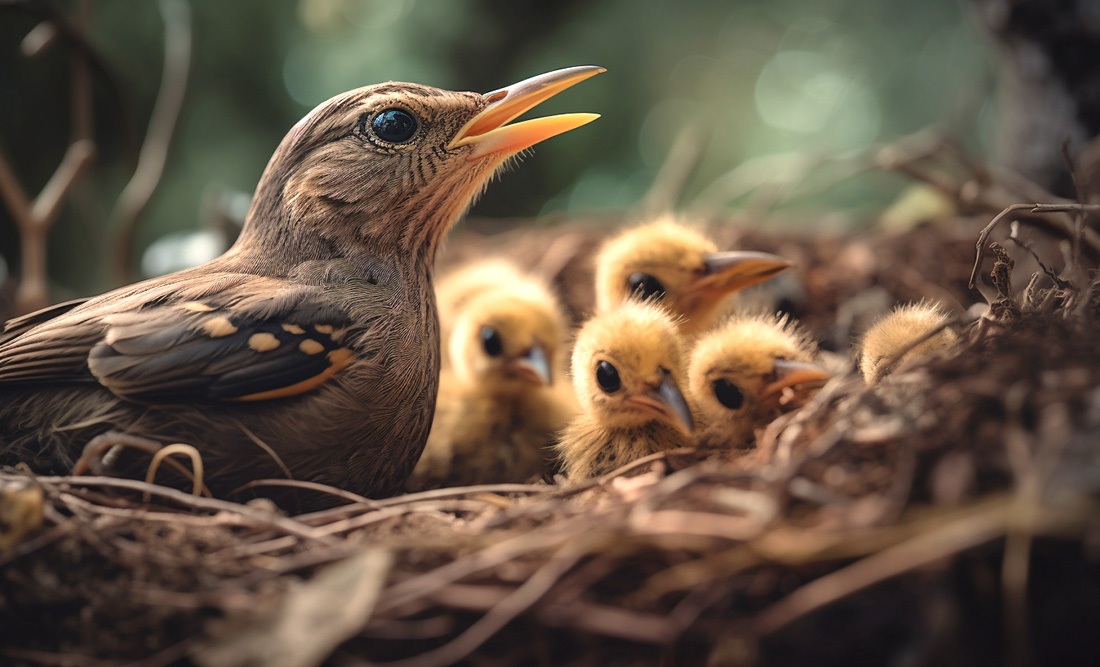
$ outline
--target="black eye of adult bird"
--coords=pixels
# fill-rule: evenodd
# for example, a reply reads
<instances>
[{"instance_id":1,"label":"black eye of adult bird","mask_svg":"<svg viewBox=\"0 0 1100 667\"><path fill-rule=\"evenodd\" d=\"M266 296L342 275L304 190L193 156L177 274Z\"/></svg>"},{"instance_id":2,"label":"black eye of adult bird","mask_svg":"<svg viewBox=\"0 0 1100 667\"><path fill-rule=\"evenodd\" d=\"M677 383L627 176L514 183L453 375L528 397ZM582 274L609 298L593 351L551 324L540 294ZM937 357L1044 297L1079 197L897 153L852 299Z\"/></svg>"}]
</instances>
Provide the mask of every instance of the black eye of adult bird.
<instances>
[{"instance_id":1,"label":"black eye of adult bird","mask_svg":"<svg viewBox=\"0 0 1100 667\"><path fill-rule=\"evenodd\" d=\"M418 128L418 120L410 113L400 108L392 108L383 111L376 115L371 123L374 134L380 139L386 142L397 144L405 143L412 139Z\"/></svg>"},{"instance_id":2,"label":"black eye of adult bird","mask_svg":"<svg viewBox=\"0 0 1100 667\"><path fill-rule=\"evenodd\" d=\"M631 295L646 301L650 299L659 300L665 296L666 289L662 282L655 277L649 274L641 272L632 273L628 278L628 283Z\"/></svg>"},{"instance_id":3,"label":"black eye of adult bird","mask_svg":"<svg viewBox=\"0 0 1100 667\"><path fill-rule=\"evenodd\" d=\"M606 361L601 361L597 363L596 375L597 383L604 392L609 393L613 393L621 387L621 381L617 370L613 365Z\"/></svg>"},{"instance_id":4,"label":"black eye of adult bird","mask_svg":"<svg viewBox=\"0 0 1100 667\"><path fill-rule=\"evenodd\" d=\"M91 439L123 431L150 451L170 442L194 443L207 466L203 481L214 495L224 494L257 477L285 477L322 482L368 496L383 496L402 485L421 454L432 423L439 382L440 341L437 308L432 296L435 255L446 233L511 156L543 140L595 120L595 114L565 114L513 122L520 115L564 89L604 70L597 67L578 67L543 74L487 94L449 91L411 83L388 82L344 92L319 105L289 129L261 176L240 236L225 254L202 266L30 314L0 328L0 462L26 460L42 471L69 473ZM131 447L110 458L110 473L143 476L150 458ZM321 501L303 498L298 508Z\"/></svg>"},{"instance_id":5,"label":"black eye of adult bird","mask_svg":"<svg viewBox=\"0 0 1100 667\"><path fill-rule=\"evenodd\" d=\"M480 333L482 341L483 348L488 355L494 357L500 356L503 352L503 342L500 334L496 329L486 326L481 329Z\"/></svg>"},{"instance_id":6,"label":"black eye of adult bird","mask_svg":"<svg viewBox=\"0 0 1100 667\"><path fill-rule=\"evenodd\" d=\"M722 405L731 410L736 410L742 407L744 400L743 394L739 388L728 380L724 379L714 380L713 385L714 395Z\"/></svg>"}]
</instances>

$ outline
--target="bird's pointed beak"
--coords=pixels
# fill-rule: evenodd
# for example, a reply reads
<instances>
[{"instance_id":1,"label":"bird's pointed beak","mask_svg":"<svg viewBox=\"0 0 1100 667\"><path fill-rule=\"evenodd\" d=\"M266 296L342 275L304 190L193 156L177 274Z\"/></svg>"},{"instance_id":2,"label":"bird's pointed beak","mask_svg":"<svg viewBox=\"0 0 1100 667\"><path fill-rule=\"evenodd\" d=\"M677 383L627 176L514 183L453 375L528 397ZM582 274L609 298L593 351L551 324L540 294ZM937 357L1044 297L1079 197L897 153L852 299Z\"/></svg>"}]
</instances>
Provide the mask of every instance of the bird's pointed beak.
<instances>
[{"instance_id":1,"label":"bird's pointed beak","mask_svg":"<svg viewBox=\"0 0 1100 667\"><path fill-rule=\"evenodd\" d=\"M704 258L704 271L693 283L690 289L701 298L722 296L765 281L792 266L791 262L779 256L768 253L747 251L730 251L707 254Z\"/></svg>"},{"instance_id":2,"label":"bird's pointed beak","mask_svg":"<svg viewBox=\"0 0 1100 667\"><path fill-rule=\"evenodd\" d=\"M535 344L527 354L513 359L509 364L512 369L518 376L535 384L546 385L551 385L553 377L551 368L548 359L544 350L539 344Z\"/></svg>"},{"instance_id":3,"label":"bird's pointed beak","mask_svg":"<svg viewBox=\"0 0 1100 667\"><path fill-rule=\"evenodd\" d=\"M584 125L598 118L598 114L574 113L538 118L508 125L509 122L528 110L565 89L604 71L600 66L579 66L545 73L483 95L488 105L462 126L448 145L448 150L468 145L474 147L467 159L472 160L491 154L517 152L549 138Z\"/></svg>"},{"instance_id":4,"label":"bird's pointed beak","mask_svg":"<svg viewBox=\"0 0 1100 667\"><path fill-rule=\"evenodd\" d=\"M666 374L662 382L656 389L628 397L625 402L636 408L656 413L668 419L684 432L689 433L694 429L694 420L690 409L681 391L670 375Z\"/></svg>"},{"instance_id":5,"label":"bird's pointed beak","mask_svg":"<svg viewBox=\"0 0 1100 667\"><path fill-rule=\"evenodd\" d=\"M759 394L762 400L772 400L777 399L784 388L823 382L832 376L820 366L815 363L786 360L776 360L775 365L775 372L776 380L762 387Z\"/></svg>"}]
</instances>

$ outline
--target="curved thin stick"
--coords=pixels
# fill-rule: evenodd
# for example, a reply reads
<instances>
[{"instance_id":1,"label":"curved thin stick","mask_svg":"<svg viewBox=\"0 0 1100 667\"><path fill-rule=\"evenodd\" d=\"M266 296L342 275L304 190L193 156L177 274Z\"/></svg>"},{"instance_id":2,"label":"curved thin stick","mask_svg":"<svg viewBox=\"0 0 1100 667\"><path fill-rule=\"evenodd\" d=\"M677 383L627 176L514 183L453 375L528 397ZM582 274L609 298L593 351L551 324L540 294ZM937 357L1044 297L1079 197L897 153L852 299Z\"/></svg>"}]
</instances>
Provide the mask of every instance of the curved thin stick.
<instances>
[{"instance_id":1,"label":"curved thin stick","mask_svg":"<svg viewBox=\"0 0 1100 667\"><path fill-rule=\"evenodd\" d=\"M114 215L116 222L115 261L116 280L122 284L131 278L134 243L142 213L148 204L162 176L169 146L182 106L187 85L191 54L191 26L189 5L183 0L161 0L159 4L165 27L163 72L159 91L133 176L120 195Z\"/></svg>"},{"instance_id":2,"label":"curved thin stick","mask_svg":"<svg viewBox=\"0 0 1100 667\"><path fill-rule=\"evenodd\" d=\"M174 443L160 449L154 454L147 470L145 482L152 485L161 462L168 456L178 453L186 454L191 460L193 473L193 493L196 497L204 495L213 497L203 483L204 471L202 457L199 451L191 445L184 443ZM143 496L143 502L148 503L151 497L147 491Z\"/></svg>"}]
</instances>

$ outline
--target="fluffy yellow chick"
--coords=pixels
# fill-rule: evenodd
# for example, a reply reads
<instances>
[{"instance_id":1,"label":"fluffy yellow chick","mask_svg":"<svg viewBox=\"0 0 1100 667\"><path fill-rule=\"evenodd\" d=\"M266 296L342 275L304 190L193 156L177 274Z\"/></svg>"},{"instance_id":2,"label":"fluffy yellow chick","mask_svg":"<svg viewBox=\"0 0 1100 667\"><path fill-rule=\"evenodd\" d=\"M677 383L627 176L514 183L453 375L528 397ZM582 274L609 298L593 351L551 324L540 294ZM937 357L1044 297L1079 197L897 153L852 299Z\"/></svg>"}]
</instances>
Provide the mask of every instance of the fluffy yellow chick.
<instances>
[{"instance_id":1,"label":"fluffy yellow chick","mask_svg":"<svg viewBox=\"0 0 1100 667\"><path fill-rule=\"evenodd\" d=\"M736 291L764 281L790 267L791 263L778 256L766 253L743 251L718 252L715 243L699 233L669 220L660 220L624 232L605 244L597 255L595 277L597 307L600 312L607 311L631 297L660 301L672 314L681 316L680 329L685 336L692 336L711 327L729 305L729 299Z\"/></svg>"},{"instance_id":2,"label":"fluffy yellow chick","mask_svg":"<svg viewBox=\"0 0 1100 667\"><path fill-rule=\"evenodd\" d=\"M460 275L466 289L459 299L447 302L453 318L447 326L448 363L441 375L436 413L425 450L406 486L411 489L499 482L523 482L543 473L552 453L548 446L575 411L560 373L566 328L558 301L544 284L500 263L491 263L482 276L490 278L508 273L509 281L475 286L476 266ZM440 288L449 298L459 292L446 284Z\"/></svg>"},{"instance_id":3,"label":"fluffy yellow chick","mask_svg":"<svg viewBox=\"0 0 1100 667\"><path fill-rule=\"evenodd\" d=\"M637 459L656 452L693 445L693 417L680 388L684 385L684 353L675 322L663 309L653 303L628 301L614 310L598 315L584 324L577 337L572 358L573 386L582 411L563 432L558 448L566 476L574 480L599 476Z\"/></svg>"},{"instance_id":4,"label":"fluffy yellow chick","mask_svg":"<svg viewBox=\"0 0 1100 667\"><path fill-rule=\"evenodd\" d=\"M436 288L436 299L440 317L443 365L447 366L449 362L449 342L454 323L458 320L468 302L475 297L503 286L521 285L525 289L532 293L544 288L542 283L523 272L507 260L495 258L468 264L442 276Z\"/></svg>"},{"instance_id":5,"label":"fluffy yellow chick","mask_svg":"<svg viewBox=\"0 0 1100 667\"><path fill-rule=\"evenodd\" d=\"M881 319L866 332L863 337L860 369L867 383L872 384L893 370L906 367L921 359L937 354L948 352L959 344L959 335L950 328L943 328L937 333L928 337L931 332L949 322L949 316L937 303L921 302L896 307L892 312ZM922 338L927 338L918 344L912 345Z\"/></svg>"},{"instance_id":6,"label":"fluffy yellow chick","mask_svg":"<svg viewBox=\"0 0 1100 667\"><path fill-rule=\"evenodd\" d=\"M690 395L699 417L698 441L699 447L714 448L744 447L754 440L756 430L765 426L782 412L803 403L810 393L809 389L815 388L830 375L814 362L818 347L802 330L785 317L757 315L734 317L697 341L692 350L688 370Z\"/></svg>"}]
</instances>

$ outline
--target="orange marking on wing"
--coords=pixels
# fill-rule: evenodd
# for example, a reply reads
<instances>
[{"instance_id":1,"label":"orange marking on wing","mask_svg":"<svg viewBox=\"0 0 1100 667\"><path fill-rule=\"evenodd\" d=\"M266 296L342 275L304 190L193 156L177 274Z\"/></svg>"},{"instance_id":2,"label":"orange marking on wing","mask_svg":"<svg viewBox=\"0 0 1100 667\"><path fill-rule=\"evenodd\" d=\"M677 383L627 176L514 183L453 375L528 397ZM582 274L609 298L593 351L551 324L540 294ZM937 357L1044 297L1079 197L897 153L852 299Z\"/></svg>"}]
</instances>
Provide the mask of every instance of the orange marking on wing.
<instances>
[{"instance_id":1,"label":"orange marking on wing","mask_svg":"<svg viewBox=\"0 0 1100 667\"><path fill-rule=\"evenodd\" d=\"M317 375L289 386L239 397L231 400L238 401L259 401L287 397L306 392L319 386L332 377L349 364L353 357L351 350L346 348L339 348L328 353L327 358L330 364L327 368Z\"/></svg>"}]
</instances>

